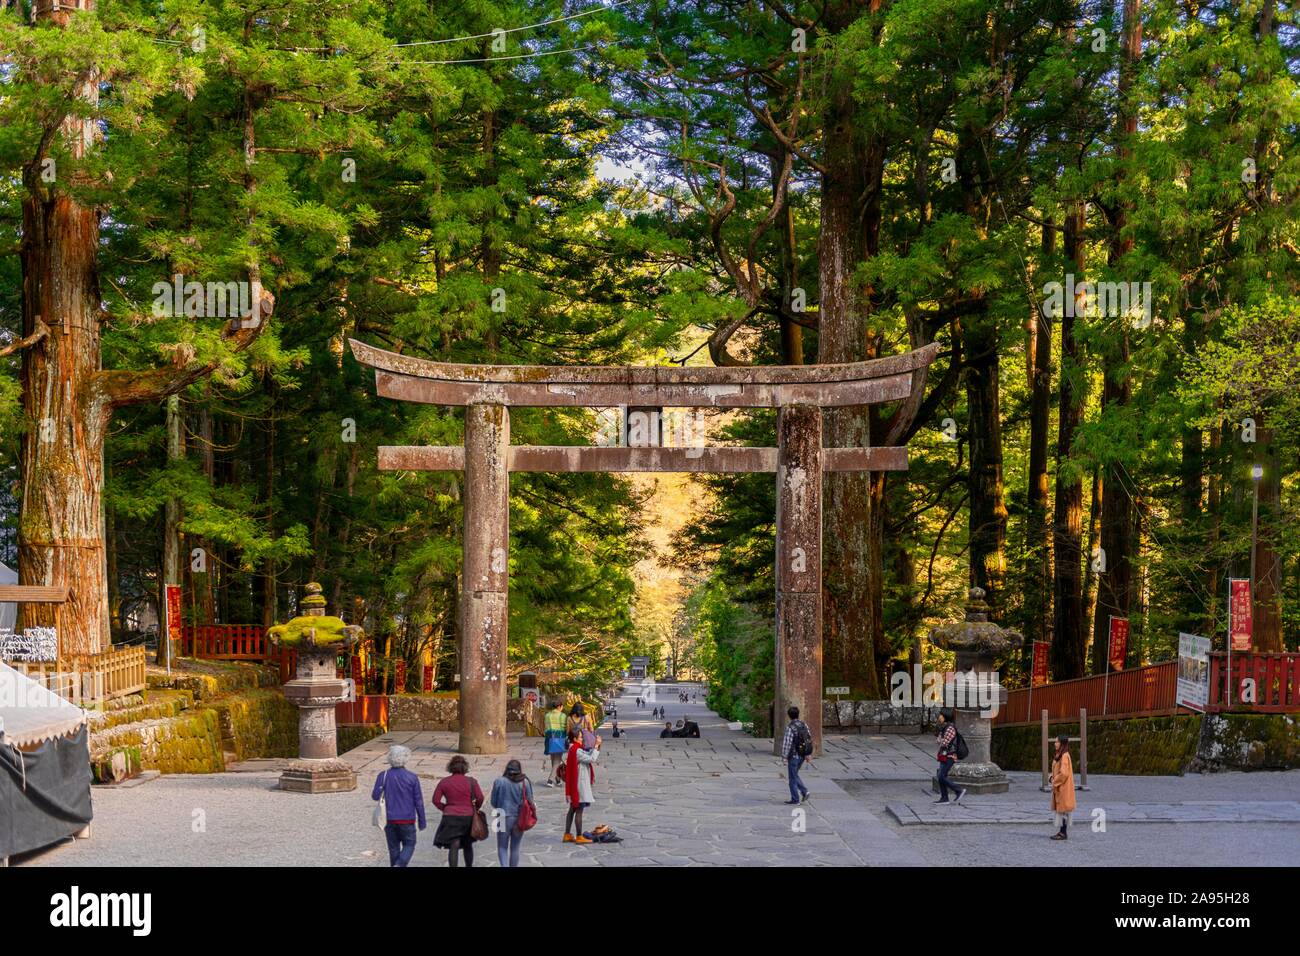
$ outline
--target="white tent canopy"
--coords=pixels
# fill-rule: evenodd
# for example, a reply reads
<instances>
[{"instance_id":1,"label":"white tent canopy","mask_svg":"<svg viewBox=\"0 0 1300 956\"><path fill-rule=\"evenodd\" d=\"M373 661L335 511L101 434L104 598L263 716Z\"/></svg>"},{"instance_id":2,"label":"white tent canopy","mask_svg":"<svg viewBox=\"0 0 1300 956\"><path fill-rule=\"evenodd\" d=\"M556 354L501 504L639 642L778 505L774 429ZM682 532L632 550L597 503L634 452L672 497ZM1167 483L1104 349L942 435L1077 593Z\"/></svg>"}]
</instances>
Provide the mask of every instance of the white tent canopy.
<instances>
[{"instance_id":1,"label":"white tent canopy","mask_svg":"<svg viewBox=\"0 0 1300 956\"><path fill-rule=\"evenodd\" d=\"M5 664L0 663L0 736L11 746L24 747L65 736L74 732L86 722L87 718L85 711Z\"/></svg>"}]
</instances>

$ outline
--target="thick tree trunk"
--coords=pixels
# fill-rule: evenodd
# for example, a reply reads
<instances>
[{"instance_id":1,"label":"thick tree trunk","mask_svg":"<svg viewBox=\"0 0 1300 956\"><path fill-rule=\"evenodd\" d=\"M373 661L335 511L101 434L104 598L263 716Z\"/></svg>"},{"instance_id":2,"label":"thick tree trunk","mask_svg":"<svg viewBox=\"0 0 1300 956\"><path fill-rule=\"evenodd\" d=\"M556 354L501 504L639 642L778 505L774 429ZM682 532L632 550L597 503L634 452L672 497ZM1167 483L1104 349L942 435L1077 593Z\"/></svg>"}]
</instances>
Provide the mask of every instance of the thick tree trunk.
<instances>
[{"instance_id":1,"label":"thick tree trunk","mask_svg":"<svg viewBox=\"0 0 1300 956\"><path fill-rule=\"evenodd\" d=\"M1258 536L1255 544L1253 565L1255 577L1253 612L1252 649L1258 652L1279 652L1283 651L1282 634L1282 590L1280 557L1277 550L1277 540L1282 516L1280 496L1280 468L1273 430L1264 426L1264 413L1256 415L1257 428L1256 461L1263 467L1263 475L1258 481Z\"/></svg>"},{"instance_id":2,"label":"thick tree trunk","mask_svg":"<svg viewBox=\"0 0 1300 956\"><path fill-rule=\"evenodd\" d=\"M876 254L880 219L879 192L885 151L879 143L860 143L851 89L843 85L831 91L825 117L819 254L820 290L818 361L823 364L860 361L871 357L874 345L869 336L870 292L853 278L860 263ZM880 473L831 473L825 477L824 626L824 677L874 699L882 696L878 663L889 654L883 632L882 566L883 506L886 477ZM828 409L824 442L829 447L869 446L870 438L869 418L865 409Z\"/></svg>"},{"instance_id":3,"label":"thick tree trunk","mask_svg":"<svg viewBox=\"0 0 1300 956\"><path fill-rule=\"evenodd\" d=\"M1106 646L1110 617L1130 618L1133 590L1133 506L1128 479L1122 461L1114 461L1106 466L1103 478L1104 490L1101 518L1101 548L1106 558L1104 572L1098 576L1098 591L1093 630L1102 644L1103 654L1093 656L1093 673L1103 673L1106 667ZM1127 178L1125 165L1132 157L1130 141L1137 128L1136 108L1131 99L1133 83L1142 44L1140 0L1125 0L1123 54L1118 88L1119 106L1116 121L1116 138L1120 180ZM1129 404L1131 390L1127 370L1129 355L1129 316L1118 316L1114 322L1113 347L1106 350L1103 377L1102 408L1115 407L1122 409ZM1133 241L1126 233L1130 203L1121 196L1116 212L1109 252L1109 263L1112 268L1122 268L1124 258L1132 251Z\"/></svg>"},{"instance_id":4,"label":"thick tree trunk","mask_svg":"<svg viewBox=\"0 0 1300 956\"><path fill-rule=\"evenodd\" d=\"M775 152L770 158L770 173L774 192L779 188L785 193L780 197L782 205L776 224L776 235L780 264L780 293L783 310L791 310L794 290L798 285L798 266L793 209L789 201L788 185L781 186L781 172L784 167L784 162L780 154ZM804 365L803 328L783 314L779 320L781 343L781 362L786 365Z\"/></svg>"},{"instance_id":5,"label":"thick tree trunk","mask_svg":"<svg viewBox=\"0 0 1300 956\"><path fill-rule=\"evenodd\" d=\"M970 584L984 590L996 620L1005 600L1006 557L1005 552L1007 516L1003 492L1003 465L1000 421L998 339L996 328L986 315L977 314L964 323L966 360L966 387L969 427L970 466L968 471Z\"/></svg>"},{"instance_id":6,"label":"thick tree trunk","mask_svg":"<svg viewBox=\"0 0 1300 956\"><path fill-rule=\"evenodd\" d=\"M1051 668L1054 680L1063 680L1082 676L1085 669L1086 635L1083 623L1082 587L1082 480L1077 474L1068 474L1074 436L1082 420L1083 402L1083 379L1080 350L1074 338L1075 319L1068 308L1061 317L1061 368L1053 538L1055 554L1053 595L1054 620ZM1083 281L1084 256L1083 233L1085 209L1081 202L1071 206L1064 223L1064 250L1068 267L1073 266L1076 284Z\"/></svg>"},{"instance_id":7,"label":"thick tree trunk","mask_svg":"<svg viewBox=\"0 0 1300 956\"><path fill-rule=\"evenodd\" d=\"M1025 612L1026 662L1030 661L1034 641L1051 640L1051 527L1049 521L1048 434L1050 422L1051 387L1052 318L1036 302L1029 320L1027 347L1027 371L1030 394L1030 438L1026 518L1028 574L1025 583ZM1050 218L1042 230L1041 250L1044 267L1049 267L1055 256L1055 227Z\"/></svg>"},{"instance_id":8,"label":"thick tree trunk","mask_svg":"<svg viewBox=\"0 0 1300 956\"><path fill-rule=\"evenodd\" d=\"M100 293L97 270L100 216L97 210L76 203L61 180L51 184L41 181L42 166L36 160L24 167L23 236L21 251L23 336L33 335L44 322L50 334L22 353L23 410L30 425L21 442L21 510L18 532L20 584L70 587L70 599L60 612L60 654L94 654L110 646L103 503L103 443L112 408L100 381ZM63 123L62 138L75 159L83 159L94 141L96 126L92 120L70 119ZM51 606L21 605L18 628L53 621ZM44 6L37 17L64 27L74 12ZM97 101L97 79L91 75L76 93L91 104Z\"/></svg>"}]
</instances>

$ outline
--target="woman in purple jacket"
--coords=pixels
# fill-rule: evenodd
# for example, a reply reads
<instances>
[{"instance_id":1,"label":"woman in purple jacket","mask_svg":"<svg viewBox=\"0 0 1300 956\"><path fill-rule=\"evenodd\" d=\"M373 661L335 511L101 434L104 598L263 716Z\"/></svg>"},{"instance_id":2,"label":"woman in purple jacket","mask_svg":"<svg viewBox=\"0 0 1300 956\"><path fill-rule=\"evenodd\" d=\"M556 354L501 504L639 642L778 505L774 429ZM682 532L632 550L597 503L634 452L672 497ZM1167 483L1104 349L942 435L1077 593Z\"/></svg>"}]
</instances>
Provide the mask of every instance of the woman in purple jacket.
<instances>
[{"instance_id":1,"label":"woman in purple jacket","mask_svg":"<svg viewBox=\"0 0 1300 956\"><path fill-rule=\"evenodd\" d=\"M415 849L417 819L419 831L427 827L420 782L415 774L405 769L412 752L405 746L395 745L389 748L388 759L391 768L379 774L372 793L372 800L379 800L382 793L385 800L387 822L384 828L392 867L407 867Z\"/></svg>"}]
</instances>

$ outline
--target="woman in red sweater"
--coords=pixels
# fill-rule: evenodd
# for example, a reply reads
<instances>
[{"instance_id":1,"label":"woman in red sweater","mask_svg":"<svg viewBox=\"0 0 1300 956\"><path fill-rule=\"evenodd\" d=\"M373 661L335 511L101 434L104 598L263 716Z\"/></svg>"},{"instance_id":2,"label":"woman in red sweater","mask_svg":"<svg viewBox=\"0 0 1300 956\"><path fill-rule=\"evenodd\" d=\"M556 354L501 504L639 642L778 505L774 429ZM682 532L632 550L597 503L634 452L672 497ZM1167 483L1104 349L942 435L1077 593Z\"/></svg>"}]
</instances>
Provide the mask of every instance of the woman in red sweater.
<instances>
[{"instance_id":1,"label":"woman in red sweater","mask_svg":"<svg viewBox=\"0 0 1300 956\"><path fill-rule=\"evenodd\" d=\"M452 756L447 768L450 775L440 780L435 789L432 800L433 805L444 813L434 838L435 847L449 849L449 866L458 867L458 854L463 850L466 866L473 867L473 854L471 830L474 815L484 802L484 794L475 778L468 775L468 763L462 755Z\"/></svg>"}]
</instances>

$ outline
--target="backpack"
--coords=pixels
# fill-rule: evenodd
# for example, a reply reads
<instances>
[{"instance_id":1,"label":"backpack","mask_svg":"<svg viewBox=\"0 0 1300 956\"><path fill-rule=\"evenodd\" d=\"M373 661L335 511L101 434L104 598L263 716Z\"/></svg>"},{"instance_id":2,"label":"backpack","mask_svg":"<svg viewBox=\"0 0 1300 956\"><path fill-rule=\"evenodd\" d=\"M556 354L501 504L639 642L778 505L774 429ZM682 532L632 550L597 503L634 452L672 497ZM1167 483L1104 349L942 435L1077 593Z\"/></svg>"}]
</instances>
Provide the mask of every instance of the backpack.
<instances>
[{"instance_id":1,"label":"backpack","mask_svg":"<svg viewBox=\"0 0 1300 956\"><path fill-rule=\"evenodd\" d=\"M963 736L957 731L954 742L954 751L958 760L965 760L969 755L969 748Z\"/></svg>"},{"instance_id":2,"label":"backpack","mask_svg":"<svg viewBox=\"0 0 1300 956\"><path fill-rule=\"evenodd\" d=\"M528 796L528 783L520 783L523 793L523 797L518 813L516 827L521 834L537 825L537 815L536 808L533 802ZM524 777L525 782L529 778Z\"/></svg>"},{"instance_id":3,"label":"backpack","mask_svg":"<svg viewBox=\"0 0 1300 956\"><path fill-rule=\"evenodd\" d=\"M801 757L808 757L812 755L814 750L814 744L811 733L805 723L798 721L794 727L794 737L792 743L794 753Z\"/></svg>"}]
</instances>

